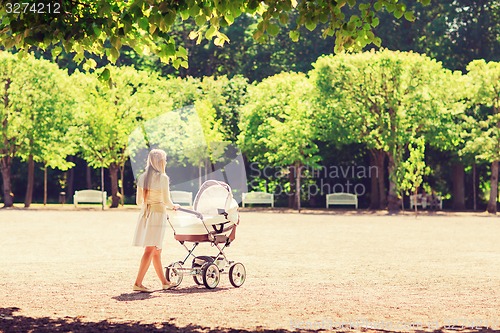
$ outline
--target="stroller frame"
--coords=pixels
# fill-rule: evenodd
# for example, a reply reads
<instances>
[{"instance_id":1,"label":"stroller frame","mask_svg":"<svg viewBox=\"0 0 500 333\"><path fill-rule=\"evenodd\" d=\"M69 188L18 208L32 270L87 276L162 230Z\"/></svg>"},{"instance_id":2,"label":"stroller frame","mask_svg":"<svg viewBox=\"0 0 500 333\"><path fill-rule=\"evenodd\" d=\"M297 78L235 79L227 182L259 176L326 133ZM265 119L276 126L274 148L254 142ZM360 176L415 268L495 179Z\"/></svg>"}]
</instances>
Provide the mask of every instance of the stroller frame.
<instances>
[{"instance_id":1,"label":"stroller frame","mask_svg":"<svg viewBox=\"0 0 500 333\"><path fill-rule=\"evenodd\" d=\"M194 251L202 241L182 240L178 242L185 248L188 253L184 260L175 262L166 267L165 275L167 280L175 287L179 286L183 279L184 275L192 276L194 281L198 285L203 285L208 289L212 289L216 288L220 281L220 274L228 274L230 283L235 287L239 287L245 282L246 276L246 271L244 265L238 262L230 261L224 253L224 249L230 245L235 236L231 237L235 231L236 225L232 226L231 236L220 234L223 230L222 226L219 230L209 231L203 220L203 216L198 212L182 208L177 210L195 215L202 220L204 226L207 231L207 239L211 246L215 246L218 250L217 256L195 256ZM193 257L191 268L185 266L190 257ZM193 245L191 249L184 243L193 241ZM219 215L225 215L226 213L222 211ZM175 233L175 229L169 220L172 228Z\"/></svg>"}]
</instances>

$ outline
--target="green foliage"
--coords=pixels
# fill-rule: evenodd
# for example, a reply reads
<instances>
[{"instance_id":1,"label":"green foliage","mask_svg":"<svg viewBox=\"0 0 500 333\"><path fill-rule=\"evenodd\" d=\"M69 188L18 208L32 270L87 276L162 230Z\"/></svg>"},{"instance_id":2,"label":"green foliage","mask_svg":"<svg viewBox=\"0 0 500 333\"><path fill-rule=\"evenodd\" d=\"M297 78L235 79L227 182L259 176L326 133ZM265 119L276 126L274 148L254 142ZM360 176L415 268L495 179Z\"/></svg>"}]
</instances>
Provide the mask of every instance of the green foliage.
<instances>
[{"instance_id":1,"label":"green foliage","mask_svg":"<svg viewBox=\"0 0 500 333\"><path fill-rule=\"evenodd\" d=\"M74 99L67 73L59 69L56 65L46 61L36 60L32 55L23 55L19 57L6 52L0 52L0 70L1 80L4 84L2 94L4 103L0 104L0 118L3 125L1 130L3 139L0 143L0 157L8 155L12 157L17 156L26 161L31 154L35 162L41 162L50 167L66 170L72 166L71 162L66 161L66 156L73 154L76 150L74 137L75 129L73 117Z\"/></svg>"},{"instance_id":2,"label":"green foliage","mask_svg":"<svg viewBox=\"0 0 500 333\"><path fill-rule=\"evenodd\" d=\"M202 80L201 85L202 93L205 99L210 102L215 111L215 116L218 121L218 130L223 136L224 141L236 142L239 131L238 123L239 123L241 109L246 102L247 89L248 83L244 77L237 75L229 80L225 75L217 78L211 77L206 77Z\"/></svg>"},{"instance_id":3,"label":"green foliage","mask_svg":"<svg viewBox=\"0 0 500 333\"><path fill-rule=\"evenodd\" d=\"M456 0L450 1L432 1L431 6L424 6L425 2L411 1L406 1L407 9L414 13L415 21L411 22L395 18L393 14L384 10L379 13L380 23L374 30L376 35L383 36L382 46L393 50L412 51L425 54L443 63L444 67L453 70L459 70L465 73L467 65L474 59L484 59L488 61L500 61L500 41L498 37L500 33L500 2L496 0Z\"/></svg>"},{"instance_id":4,"label":"green foliage","mask_svg":"<svg viewBox=\"0 0 500 333\"><path fill-rule=\"evenodd\" d=\"M310 97L313 87L305 75L294 73L283 73L264 80L260 83L250 87L248 101L243 110L241 121L241 131L239 142L241 148L251 160L273 166L288 166L297 163L314 166L319 160L317 147L314 141L318 136L314 124L314 108Z\"/></svg>"},{"instance_id":5,"label":"green foliage","mask_svg":"<svg viewBox=\"0 0 500 333\"><path fill-rule=\"evenodd\" d=\"M468 89L470 103L474 111L473 114L465 118L466 132L464 136L466 144L461 153L471 153L475 155L478 160L489 162L500 160L500 62L486 62L483 60L474 60L467 66L469 83ZM483 109L489 110L486 116L481 118L480 114Z\"/></svg>"},{"instance_id":6,"label":"green foliage","mask_svg":"<svg viewBox=\"0 0 500 333\"><path fill-rule=\"evenodd\" d=\"M408 145L409 157L401 163L401 167L397 172L397 176L400 192L409 195L415 193L421 185L423 181L423 176L430 173L430 169L426 166L425 159L425 140L422 136L413 140Z\"/></svg>"},{"instance_id":7,"label":"green foliage","mask_svg":"<svg viewBox=\"0 0 500 333\"><path fill-rule=\"evenodd\" d=\"M82 156L92 167L108 167L112 162L121 167L128 158L127 146L129 133L143 120L153 118L162 110L171 110L173 102L169 99L164 97L159 79L155 76L145 72L139 72L129 67L108 67L107 70L113 78L111 87L98 80L97 74L90 74L76 73L72 76L74 84L83 93L79 102L78 117L80 138L79 142Z\"/></svg>"},{"instance_id":8,"label":"green foliage","mask_svg":"<svg viewBox=\"0 0 500 333\"><path fill-rule=\"evenodd\" d=\"M354 0L329 3L322 1L315 2L290 0L284 1L267 0L258 2L253 0L215 1L194 0L186 2L150 0L119 1L115 0L81 1L63 0L49 8L44 2L40 3L43 13L33 10L31 6L18 8L12 2L1 0L0 5L0 44L6 48L28 49L34 46L38 48L45 49L52 45L58 46L52 50L55 58L63 49L68 53L75 53L74 58L79 64L87 61L85 51L101 56L106 56L113 64L119 57L122 46L127 45L142 55L155 54L164 62L170 63L176 68L188 66L186 48L175 41L170 31L177 20L193 20L197 25L188 36L200 43L203 39L212 40L215 46L222 46L230 40L221 30L243 14L258 15L259 22L253 35L254 39L261 40L278 34L280 28L277 22L288 24L290 20L289 14L293 10L298 11L298 17L293 23L296 32L291 33L292 39L296 39L297 32L301 26L313 31L320 22L327 25L325 35L336 35L336 51L346 49L359 50L371 42L380 45L380 38L375 36L371 29L378 24L377 13L385 8L397 18L404 16L408 19L412 18L405 5L396 0L358 1ZM346 15L347 9L356 6L360 15ZM86 65L91 68L96 65L90 60Z\"/></svg>"},{"instance_id":9,"label":"green foliage","mask_svg":"<svg viewBox=\"0 0 500 333\"><path fill-rule=\"evenodd\" d=\"M456 77L449 71L442 68L441 64L425 56L409 52L397 52L384 50L377 52L368 52L350 55L342 54L320 58L315 64L311 76L318 90L318 102L325 123L333 125L322 127L322 138L342 137L341 143L355 142L364 144L370 149L382 150L387 154L389 161L390 195L396 196L398 183L396 174L401 166L403 153L407 144L415 137L427 135L432 136L442 132L442 128L460 108L457 103L453 87Z\"/></svg>"},{"instance_id":10,"label":"green foliage","mask_svg":"<svg viewBox=\"0 0 500 333\"><path fill-rule=\"evenodd\" d=\"M292 167L296 176L295 192L297 207L300 211L300 180L301 170L304 165L315 167L320 160L318 147L315 142L317 135L315 124L314 109L311 97L313 89L311 82L304 74L292 73L281 73L252 86L249 89L248 101L243 110L240 124L241 128L239 142L242 152L246 154L251 161L258 162L260 166L277 168Z\"/></svg>"}]
</instances>

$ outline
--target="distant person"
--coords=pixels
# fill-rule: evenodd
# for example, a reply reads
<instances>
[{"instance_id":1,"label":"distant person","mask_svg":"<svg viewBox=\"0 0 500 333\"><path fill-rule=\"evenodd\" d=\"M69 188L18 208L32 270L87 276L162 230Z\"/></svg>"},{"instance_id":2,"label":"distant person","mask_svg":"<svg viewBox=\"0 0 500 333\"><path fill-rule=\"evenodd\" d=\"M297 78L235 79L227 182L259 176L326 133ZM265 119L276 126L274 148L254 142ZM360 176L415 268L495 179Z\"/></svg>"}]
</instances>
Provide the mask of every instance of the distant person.
<instances>
[{"instance_id":1,"label":"distant person","mask_svg":"<svg viewBox=\"0 0 500 333\"><path fill-rule=\"evenodd\" d=\"M145 247L144 253L141 260L138 274L133 289L134 291L147 292L153 292L142 284L146 273L152 261L156 272L162 284L164 290L173 287L166 279L161 261L161 251L166 225L167 213L167 209L176 210L181 206L174 204L171 199L169 185L169 178L166 174L165 170L167 161L167 156L164 150L156 149L152 149L148 155L147 164L145 171L137 180L137 188L136 203L141 206L141 212L138 220L133 244L136 246L141 246Z\"/></svg>"}]
</instances>

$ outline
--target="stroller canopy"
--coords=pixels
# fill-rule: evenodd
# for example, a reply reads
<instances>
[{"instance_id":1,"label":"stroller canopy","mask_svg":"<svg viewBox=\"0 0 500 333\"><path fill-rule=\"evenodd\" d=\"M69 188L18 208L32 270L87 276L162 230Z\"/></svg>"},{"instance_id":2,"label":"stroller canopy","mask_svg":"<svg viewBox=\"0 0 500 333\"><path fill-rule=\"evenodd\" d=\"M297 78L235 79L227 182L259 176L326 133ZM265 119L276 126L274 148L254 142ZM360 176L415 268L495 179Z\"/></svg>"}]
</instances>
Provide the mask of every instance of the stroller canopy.
<instances>
[{"instance_id":1,"label":"stroller canopy","mask_svg":"<svg viewBox=\"0 0 500 333\"><path fill-rule=\"evenodd\" d=\"M228 214L228 220L234 219L234 215L237 215L238 204L233 198L230 186L226 183L214 180L209 180L203 183L195 198L193 208L204 216L214 216L224 214Z\"/></svg>"}]
</instances>

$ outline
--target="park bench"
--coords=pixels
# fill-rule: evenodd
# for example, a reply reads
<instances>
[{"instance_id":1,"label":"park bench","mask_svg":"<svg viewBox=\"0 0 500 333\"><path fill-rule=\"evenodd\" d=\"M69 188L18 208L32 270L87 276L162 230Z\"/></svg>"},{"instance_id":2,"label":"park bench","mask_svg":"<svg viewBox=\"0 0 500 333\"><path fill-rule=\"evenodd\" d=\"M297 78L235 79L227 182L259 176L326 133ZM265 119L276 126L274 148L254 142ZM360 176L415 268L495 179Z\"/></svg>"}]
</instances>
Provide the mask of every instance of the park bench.
<instances>
[{"instance_id":1,"label":"park bench","mask_svg":"<svg viewBox=\"0 0 500 333\"><path fill-rule=\"evenodd\" d=\"M249 192L247 193L242 193L242 207L245 207L245 204L270 204L272 208L273 206L274 208L274 194L270 193L262 192Z\"/></svg>"},{"instance_id":2,"label":"park bench","mask_svg":"<svg viewBox=\"0 0 500 333\"><path fill-rule=\"evenodd\" d=\"M185 204L189 206L192 206L192 192L184 191L170 191L172 201L175 203L180 204Z\"/></svg>"},{"instance_id":3,"label":"park bench","mask_svg":"<svg viewBox=\"0 0 500 333\"><path fill-rule=\"evenodd\" d=\"M79 203L98 203L105 204L107 199L107 193L102 191L94 190L81 190L79 191L75 191L73 198L74 205L76 208Z\"/></svg>"},{"instance_id":4,"label":"park bench","mask_svg":"<svg viewBox=\"0 0 500 333\"><path fill-rule=\"evenodd\" d=\"M330 205L354 205L357 210L358 206L358 199L356 195L355 194L347 193L333 193L331 194L327 194L326 199L326 208L329 208Z\"/></svg>"},{"instance_id":5,"label":"park bench","mask_svg":"<svg viewBox=\"0 0 500 333\"><path fill-rule=\"evenodd\" d=\"M421 207L424 209L431 206L431 204L430 200L427 195L423 196L422 194L417 194L416 196L417 198L415 203L415 195L410 195L410 209L412 209L416 206L417 207ZM442 209L442 199L440 196L436 196L435 201L436 199L437 207L435 208L439 208L441 211Z\"/></svg>"}]
</instances>

